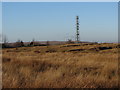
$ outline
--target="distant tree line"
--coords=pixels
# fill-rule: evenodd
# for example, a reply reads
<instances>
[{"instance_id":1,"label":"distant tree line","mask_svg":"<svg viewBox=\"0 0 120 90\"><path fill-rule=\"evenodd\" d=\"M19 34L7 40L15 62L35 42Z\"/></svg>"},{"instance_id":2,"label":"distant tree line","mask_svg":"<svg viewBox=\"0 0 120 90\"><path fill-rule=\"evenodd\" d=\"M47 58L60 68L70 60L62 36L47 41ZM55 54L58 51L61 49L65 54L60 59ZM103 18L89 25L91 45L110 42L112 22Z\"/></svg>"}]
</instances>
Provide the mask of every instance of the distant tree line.
<instances>
[{"instance_id":1,"label":"distant tree line","mask_svg":"<svg viewBox=\"0 0 120 90\"><path fill-rule=\"evenodd\" d=\"M19 47L23 47L24 46L24 42L21 40L19 40L12 45L11 44L7 42L3 42L2 44L2 48L10 48Z\"/></svg>"},{"instance_id":2,"label":"distant tree line","mask_svg":"<svg viewBox=\"0 0 120 90\"><path fill-rule=\"evenodd\" d=\"M28 43L21 41L23 40L18 39L20 40L18 40L14 43L8 43L8 40L6 36L5 35L2 39L2 43L0 45L2 48L13 48L22 47L26 47L39 46L47 46L47 48L50 44L49 40L48 42L47 40L45 44L41 44L40 42L35 42L34 38L31 42L28 42ZM65 43L70 44L75 43L70 39L69 38L67 42Z\"/></svg>"},{"instance_id":3,"label":"distant tree line","mask_svg":"<svg viewBox=\"0 0 120 90\"><path fill-rule=\"evenodd\" d=\"M25 47L38 46L47 46L48 42L47 40L46 44L40 44L39 42L35 42L34 38L30 43L26 43L21 40L18 40L14 43L8 43L8 39L5 37L4 37L1 44L2 48L14 48L21 47Z\"/></svg>"}]
</instances>

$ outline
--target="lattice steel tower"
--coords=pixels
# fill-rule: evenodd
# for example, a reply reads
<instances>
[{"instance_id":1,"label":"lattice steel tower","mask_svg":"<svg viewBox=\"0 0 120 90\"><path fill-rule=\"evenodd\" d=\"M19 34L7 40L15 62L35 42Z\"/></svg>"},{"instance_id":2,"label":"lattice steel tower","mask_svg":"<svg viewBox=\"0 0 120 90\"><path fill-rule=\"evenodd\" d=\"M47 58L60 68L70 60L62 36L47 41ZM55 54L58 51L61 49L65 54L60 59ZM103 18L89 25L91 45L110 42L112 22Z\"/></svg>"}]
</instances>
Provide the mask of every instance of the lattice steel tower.
<instances>
[{"instance_id":1,"label":"lattice steel tower","mask_svg":"<svg viewBox=\"0 0 120 90\"><path fill-rule=\"evenodd\" d=\"M79 42L80 41L79 32L79 16L76 16L76 41Z\"/></svg>"}]
</instances>

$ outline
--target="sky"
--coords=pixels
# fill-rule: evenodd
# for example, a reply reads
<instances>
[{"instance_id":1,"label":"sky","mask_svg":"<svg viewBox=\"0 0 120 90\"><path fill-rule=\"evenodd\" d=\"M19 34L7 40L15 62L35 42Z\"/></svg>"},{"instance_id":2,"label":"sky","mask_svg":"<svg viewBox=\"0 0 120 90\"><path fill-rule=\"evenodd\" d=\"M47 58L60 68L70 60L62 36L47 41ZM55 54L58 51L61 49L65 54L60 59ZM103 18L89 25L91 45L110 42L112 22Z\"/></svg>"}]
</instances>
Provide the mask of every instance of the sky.
<instances>
[{"instance_id":1,"label":"sky","mask_svg":"<svg viewBox=\"0 0 120 90\"><path fill-rule=\"evenodd\" d=\"M119 2L119 0L0 0L3 2Z\"/></svg>"},{"instance_id":2,"label":"sky","mask_svg":"<svg viewBox=\"0 0 120 90\"><path fill-rule=\"evenodd\" d=\"M28 42L26 41L30 41L34 38L37 41L64 41L70 39L75 40L76 28L76 16L79 16L80 30L79 29L80 35L80 40L83 41L103 42L117 42L118 40L118 3L116 2L3 2L2 5L2 30L3 34L7 37L9 42L15 42L19 39Z\"/></svg>"},{"instance_id":3,"label":"sky","mask_svg":"<svg viewBox=\"0 0 120 90\"><path fill-rule=\"evenodd\" d=\"M1 38L2 34L1 36L2 28L2 3L0 1L0 43L2 40L2 36Z\"/></svg>"}]
</instances>

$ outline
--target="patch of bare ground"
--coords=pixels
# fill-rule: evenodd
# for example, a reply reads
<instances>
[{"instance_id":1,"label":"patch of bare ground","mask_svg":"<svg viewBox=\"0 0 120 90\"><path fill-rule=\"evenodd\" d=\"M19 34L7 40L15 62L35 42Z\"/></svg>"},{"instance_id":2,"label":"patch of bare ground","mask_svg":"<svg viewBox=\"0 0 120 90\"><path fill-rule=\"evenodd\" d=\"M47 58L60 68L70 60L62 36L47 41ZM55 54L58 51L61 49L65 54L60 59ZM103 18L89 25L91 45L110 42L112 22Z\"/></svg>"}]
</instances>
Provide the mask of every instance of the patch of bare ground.
<instances>
[{"instance_id":1,"label":"patch of bare ground","mask_svg":"<svg viewBox=\"0 0 120 90\"><path fill-rule=\"evenodd\" d=\"M69 47L64 47L65 45L44 46L32 47L27 48L23 47L17 49L20 52L16 52L15 48L9 49L3 49L3 56L2 60L3 62L2 66L3 74L3 80L2 85L3 83L3 88L118 88L118 78L120 77L118 74L118 47L119 49L118 44L101 44L81 45L79 43L79 46L74 45Z\"/></svg>"}]
</instances>

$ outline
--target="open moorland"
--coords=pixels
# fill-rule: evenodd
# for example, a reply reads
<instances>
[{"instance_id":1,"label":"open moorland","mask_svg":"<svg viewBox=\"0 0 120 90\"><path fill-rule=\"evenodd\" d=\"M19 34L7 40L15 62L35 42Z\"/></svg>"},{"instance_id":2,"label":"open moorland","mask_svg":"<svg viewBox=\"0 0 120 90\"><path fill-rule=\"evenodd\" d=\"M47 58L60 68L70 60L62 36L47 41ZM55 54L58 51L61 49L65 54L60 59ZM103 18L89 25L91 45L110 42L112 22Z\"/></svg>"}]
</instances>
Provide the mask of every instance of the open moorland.
<instances>
[{"instance_id":1,"label":"open moorland","mask_svg":"<svg viewBox=\"0 0 120 90\"><path fill-rule=\"evenodd\" d=\"M99 43L101 44L93 43L90 44L86 43L83 43L79 44L68 44L60 45L40 46L26 47L12 48L8 48L2 49L2 69L3 71L2 76L2 80L3 88L117 88L118 86L118 80L119 76L118 71L118 51L119 45L115 43Z\"/></svg>"}]
</instances>

